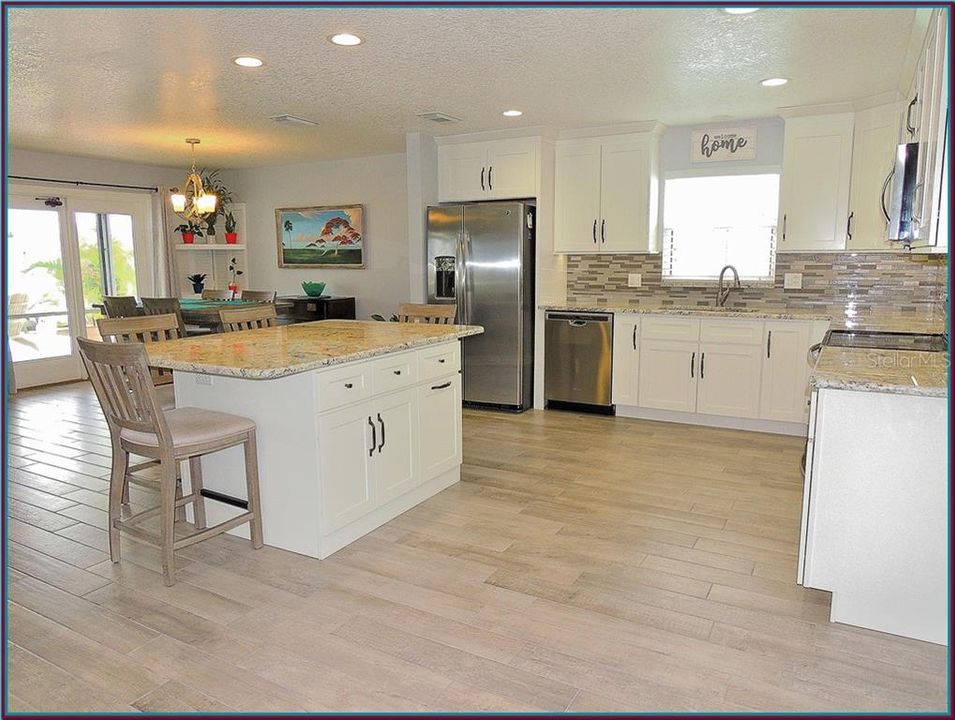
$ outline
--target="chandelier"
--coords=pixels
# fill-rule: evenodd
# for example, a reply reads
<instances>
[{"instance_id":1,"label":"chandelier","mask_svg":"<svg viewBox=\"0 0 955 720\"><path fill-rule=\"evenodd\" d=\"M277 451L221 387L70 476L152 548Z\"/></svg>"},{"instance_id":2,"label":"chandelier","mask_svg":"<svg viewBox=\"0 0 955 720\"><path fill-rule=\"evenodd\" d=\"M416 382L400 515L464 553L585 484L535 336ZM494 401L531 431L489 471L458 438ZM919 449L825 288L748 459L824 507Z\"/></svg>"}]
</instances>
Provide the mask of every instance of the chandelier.
<instances>
[{"instance_id":1,"label":"chandelier","mask_svg":"<svg viewBox=\"0 0 955 720\"><path fill-rule=\"evenodd\" d=\"M174 187L171 192L171 202L174 213L187 220L201 219L216 211L217 195L204 189L202 180L196 170L195 153L195 146L201 142L199 138L188 138L184 141L192 147L192 165L191 170L181 190Z\"/></svg>"}]
</instances>

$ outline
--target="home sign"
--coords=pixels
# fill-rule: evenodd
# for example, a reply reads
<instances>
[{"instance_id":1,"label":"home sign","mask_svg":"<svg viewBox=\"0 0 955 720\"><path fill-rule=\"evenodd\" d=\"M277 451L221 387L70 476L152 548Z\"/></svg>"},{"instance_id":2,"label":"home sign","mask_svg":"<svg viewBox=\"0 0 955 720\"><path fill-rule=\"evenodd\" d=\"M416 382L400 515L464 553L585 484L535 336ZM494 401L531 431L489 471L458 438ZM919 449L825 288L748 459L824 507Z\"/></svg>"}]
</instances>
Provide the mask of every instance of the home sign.
<instances>
[{"instance_id":1,"label":"home sign","mask_svg":"<svg viewBox=\"0 0 955 720\"><path fill-rule=\"evenodd\" d=\"M740 127L738 128L722 128L695 130L691 133L691 162L695 163L746 160L752 160L756 158L757 145L757 127Z\"/></svg>"}]
</instances>

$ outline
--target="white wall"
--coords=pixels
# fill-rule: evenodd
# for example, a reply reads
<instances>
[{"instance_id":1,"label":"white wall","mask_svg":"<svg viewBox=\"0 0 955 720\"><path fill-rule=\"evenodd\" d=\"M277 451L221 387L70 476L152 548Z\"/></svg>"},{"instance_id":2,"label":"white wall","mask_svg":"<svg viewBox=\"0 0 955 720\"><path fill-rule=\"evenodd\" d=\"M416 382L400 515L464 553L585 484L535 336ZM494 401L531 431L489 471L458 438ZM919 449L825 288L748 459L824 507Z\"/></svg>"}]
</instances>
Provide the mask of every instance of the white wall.
<instances>
[{"instance_id":1,"label":"white wall","mask_svg":"<svg viewBox=\"0 0 955 720\"><path fill-rule=\"evenodd\" d=\"M406 138L408 225L410 301L415 302L426 302L427 292L425 275L427 234L427 207L438 203L438 180L437 147L433 137L425 133L407 133Z\"/></svg>"},{"instance_id":2,"label":"white wall","mask_svg":"<svg viewBox=\"0 0 955 720\"><path fill-rule=\"evenodd\" d=\"M356 296L358 319L367 319L371 313L389 314L396 311L399 303L408 301L410 296L409 278L408 213L406 164L404 153L351 159L256 168L232 171L229 181L238 201L246 203L250 274L256 289L276 289L280 295L302 294L301 281L308 280L327 282L326 294ZM365 269L279 269L277 259L275 208L347 204L364 204Z\"/></svg>"},{"instance_id":3,"label":"white wall","mask_svg":"<svg viewBox=\"0 0 955 720\"><path fill-rule=\"evenodd\" d=\"M182 165L177 165L174 159L169 167L156 166L43 152L10 147L7 157L7 174L66 180L147 186L154 187L158 185L178 186L183 180L188 171L184 153Z\"/></svg>"}]
</instances>

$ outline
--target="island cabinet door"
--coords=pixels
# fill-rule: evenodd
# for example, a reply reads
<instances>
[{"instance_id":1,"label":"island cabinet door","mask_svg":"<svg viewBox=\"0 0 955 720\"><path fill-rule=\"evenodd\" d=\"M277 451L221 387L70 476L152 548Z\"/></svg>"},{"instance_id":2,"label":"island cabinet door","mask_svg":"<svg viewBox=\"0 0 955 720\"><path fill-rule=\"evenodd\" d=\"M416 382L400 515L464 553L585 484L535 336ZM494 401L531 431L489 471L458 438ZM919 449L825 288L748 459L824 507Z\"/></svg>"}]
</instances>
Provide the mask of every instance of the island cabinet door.
<instances>
[{"instance_id":1,"label":"island cabinet door","mask_svg":"<svg viewBox=\"0 0 955 720\"><path fill-rule=\"evenodd\" d=\"M373 471L378 449L378 432L373 403L365 402L325 414L319 417L319 458L322 492L322 515L325 535L338 529L370 512L376 505L373 480Z\"/></svg>"},{"instance_id":2,"label":"island cabinet door","mask_svg":"<svg viewBox=\"0 0 955 720\"><path fill-rule=\"evenodd\" d=\"M373 460L373 466L378 506L411 490L420 483L420 473L418 469L418 451L416 437L418 418L417 396L414 387L380 397L375 401L373 421L377 428L377 444Z\"/></svg>"},{"instance_id":3,"label":"island cabinet door","mask_svg":"<svg viewBox=\"0 0 955 720\"><path fill-rule=\"evenodd\" d=\"M462 400L460 375L435 379L418 388L420 428L419 440L422 482L426 482L457 466L462 463Z\"/></svg>"}]
</instances>

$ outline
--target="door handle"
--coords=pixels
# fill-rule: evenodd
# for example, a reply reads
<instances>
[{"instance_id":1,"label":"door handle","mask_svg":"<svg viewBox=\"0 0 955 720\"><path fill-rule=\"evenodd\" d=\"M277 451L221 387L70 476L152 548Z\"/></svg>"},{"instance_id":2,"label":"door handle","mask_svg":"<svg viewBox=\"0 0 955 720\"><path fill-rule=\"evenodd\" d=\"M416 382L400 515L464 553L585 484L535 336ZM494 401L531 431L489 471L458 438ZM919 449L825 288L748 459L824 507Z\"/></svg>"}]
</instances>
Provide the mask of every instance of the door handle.
<instances>
[{"instance_id":1,"label":"door handle","mask_svg":"<svg viewBox=\"0 0 955 720\"><path fill-rule=\"evenodd\" d=\"M574 327L583 327L588 324L586 320L568 320L568 324Z\"/></svg>"},{"instance_id":2,"label":"door handle","mask_svg":"<svg viewBox=\"0 0 955 720\"><path fill-rule=\"evenodd\" d=\"M910 135L915 136L916 129L912 123L911 115L914 108L919 98L917 93L910 102L907 108L906 117L906 127Z\"/></svg>"},{"instance_id":3,"label":"door handle","mask_svg":"<svg viewBox=\"0 0 955 720\"><path fill-rule=\"evenodd\" d=\"M450 381L445 382L445 383L431 387L432 390L439 390L449 388L452 384L451 380Z\"/></svg>"},{"instance_id":4,"label":"door handle","mask_svg":"<svg viewBox=\"0 0 955 720\"><path fill-rule=\"evenodd\" d=\"M385 444L385 425L381 416L378 412L377 419L381 428L381 439L380 443L377 447L379 453L380 453Z\"/></svg>"},{"instance_id":5,"label":"door handle","mask_svg":"<svg viewBox=\"0 0 955 720\"><path fill-rule=\"evenodd\" d=\"M597 229L597 220L595 217L593 224L592 234L593 238L593 241L596 245L597 241L597 237L596 233Z\"/></svg>"},{"instance_id":6,"label":"door handle","mask_svg":"<svg viewBox=\"0 0 955 720\"><path fill-rule=\"evenodd\" d=\"M482 167L481 172L481 181L480 179L482 191L486 190L485 189L485 179L484 181L485 173L485 169L486 168Z\"/></svg>"},{"instance_id":7,"label":"door handle","mask_svg":"<svg viewBox=\"0 0 955 720\"><path fill-rule=\"evenodd\" d=\"M782 241L786 241L787 216L787 214L784 214L783 220L782 237Z\"/></svg>"},{"instance_id":8,"label":"door handle","mask_svg":"<svg viewBox=\"0 0 955 720\"><path fill-rule=\"evenodd\" d=\"M367 419L367 421L372 430L372 443L371 447L368 452L370 457L372 456L377 446L377 439L376 428L370 416Z\"/></svg>"},{"instance_id":9,"label":"door handle","mask_svg":"<svg viewBox=\"0 0 955 720\"><path fill-rule=\"evenodd\" d=\"M493 189L492 176L493 166L489 166L488 171L488 189L491 190Z\"/></svg>"},{"instance_id":10,"label":"door handle","mask_svg":"<svg viewBox=\"0 0 955 720\"><path fill-rule=\"evenodd\" d=\"M700 379L704 379L704 369L705 357L705 353L704 351L701 355L700 372Z\"/></svg>"},{"instance_id":11,"label":"door handle","mask_svg":"<svg viewBox=\"0 0 955 720\"><path fill-rule=\"evenodd\" d=\"M894 166L893 168L889 173L883 183L882 190L880 196L880 206L882 214L887 225L891 219L886 207L885 194L895 172Z\"/></svg>"},{"instance_id":12,"label":"door handle","mask_svg":"<svg viewBox=\"0 0 955 720\"><path fill-rule=\"evenodd\" d=\"M854 212L850 212L850 213L847 219L847 223L846 230L847 240L852 241L852 229L851 231L852 221L854 216Z\"/></svg>"},{"instance_id":13,"label":"door handle","mask_svg":"<svg viewBox=\"0 0 955 720\"><path fill-rule=\"evenodd\" d=\"M690 370L691 378L694 378L695 376L694 372L695 368L695 358L696 352L694 351L691 356Z\"/></svg>"},{"instance_id":14,"label":"door handle","mask_svg":"<svg viewBox=\"0 0 955 720\"><path fill-rule=\"evenodd\" d=\"M771 357L771 341L772 331L770 330L767 335L766 357L769 358Z\"/></svg>"},{"instance_id":15,"label":"door handle","mask_svg":"<svg viewBox=\"0 0 955 720\"><path fill-rule=\"evenodd\" d=\"M632 345L634 350L636 350L636 332L637 328L634 324L632 335Z\"/></svg>"},{"instance_id":16,"label":"door handle","mask_svg":"<svg viewBox=\"0 0 955 720\"><path fill-rule=\"evenodd\" d=\"M601 243L605 243L605 219L601 219L600 231Z\"/></svg>"}]
</instances>

